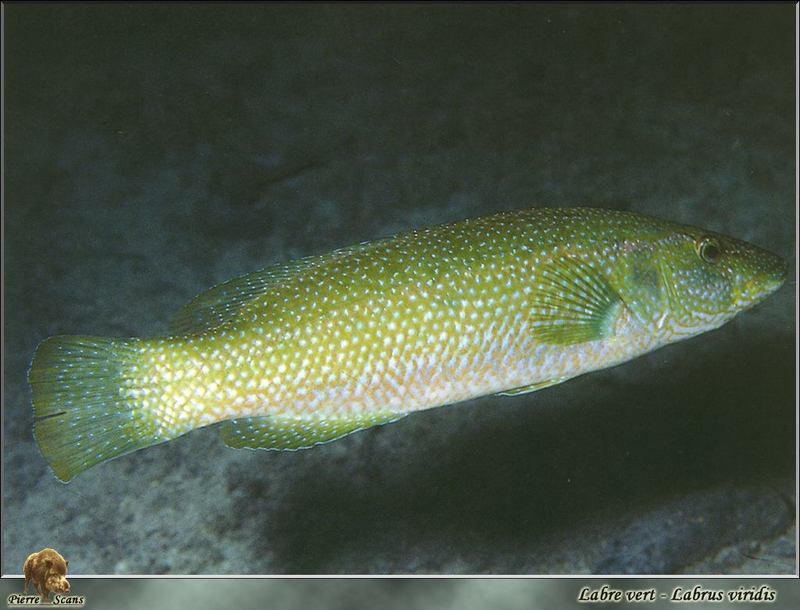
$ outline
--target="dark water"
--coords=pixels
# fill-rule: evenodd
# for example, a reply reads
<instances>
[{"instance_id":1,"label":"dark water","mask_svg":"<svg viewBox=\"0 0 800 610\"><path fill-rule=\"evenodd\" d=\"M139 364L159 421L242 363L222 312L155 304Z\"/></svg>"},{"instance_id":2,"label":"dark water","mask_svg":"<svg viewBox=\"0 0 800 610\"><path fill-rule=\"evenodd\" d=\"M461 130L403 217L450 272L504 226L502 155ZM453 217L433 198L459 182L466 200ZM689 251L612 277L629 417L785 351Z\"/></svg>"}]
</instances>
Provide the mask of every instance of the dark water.
<instances>
[{"instance_id":1,"label":"dark water","mask_svg":"<svg viewBox=\"0 0 800 610\"><path fill-rule=\"evenodd\" d=\"M270 264L406 230L495 211L535 206L592 205L652 214L748 239L787 258L795 277L794 20L790 6L340 6L13 6L5 6L6 64L3 572L18 573L27 554L48 545L62 551L74 573L233 574L340 573L550 574L793 573L795 566L795 282L718 331L548 390L514 398L488 398L421 414L305 452L284 454L230 451L210 429L101 465L65 487L52 476L33 442L25 371L37 343L52 334L147 336L166 332L171 315L198 292L220 281Z\"/></svg>"}]
</instances>

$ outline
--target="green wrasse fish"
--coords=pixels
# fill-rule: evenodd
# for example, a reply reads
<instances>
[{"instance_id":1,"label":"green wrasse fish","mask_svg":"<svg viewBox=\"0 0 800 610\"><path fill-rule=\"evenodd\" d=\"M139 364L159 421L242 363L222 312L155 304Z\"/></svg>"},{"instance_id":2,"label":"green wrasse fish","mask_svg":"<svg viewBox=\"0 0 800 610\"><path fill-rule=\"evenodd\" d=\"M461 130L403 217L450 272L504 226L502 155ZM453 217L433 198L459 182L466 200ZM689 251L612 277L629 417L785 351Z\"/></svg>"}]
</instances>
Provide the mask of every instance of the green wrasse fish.
<instances>
[{"instance_id":1,"label":"green wrasse fish","mask_svg":"<svg viewBox=\"0 0 800 610\"><path fill-rule=\"evenodd\" d=\"M58 478L65 481L99 462L175 438L199 427L221 422L221 436L231 447L288 450L305 448L421 410L491 394L520 394L551 386L587 372L616 365L661 346L717 328L739 312L763 300L784 282L787 267L781 258L750 244L708 231L626 212L587 208L539 209L509 212L421 230L271 267L227 282L201 294L177 313L170 336L148 340L57 335L38 346L29 374L38 445Z\"/></svg>"}]
</instances>

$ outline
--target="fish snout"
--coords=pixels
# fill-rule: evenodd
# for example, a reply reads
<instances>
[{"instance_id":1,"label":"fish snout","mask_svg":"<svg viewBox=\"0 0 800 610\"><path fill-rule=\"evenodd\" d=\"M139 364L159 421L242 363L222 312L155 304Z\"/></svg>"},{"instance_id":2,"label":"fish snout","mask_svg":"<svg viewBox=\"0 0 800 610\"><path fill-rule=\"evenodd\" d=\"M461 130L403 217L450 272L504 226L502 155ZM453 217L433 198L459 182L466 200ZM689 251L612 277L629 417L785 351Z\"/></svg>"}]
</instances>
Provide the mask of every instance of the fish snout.
<instances>
[{"instance_id":1,"label":"fish snout","mask_svg":"<svg viewBox=\"0 0 800 610\"><path fill-rule=\"evenodd\" d=\"M743 261L742 266L738 275L740 279L739 284L735 289L739 306L745 308L757 304L779 289L784 283L788 275L788 264L783 258L765 250L753 247Z\"/></svg>"}]
</instances>

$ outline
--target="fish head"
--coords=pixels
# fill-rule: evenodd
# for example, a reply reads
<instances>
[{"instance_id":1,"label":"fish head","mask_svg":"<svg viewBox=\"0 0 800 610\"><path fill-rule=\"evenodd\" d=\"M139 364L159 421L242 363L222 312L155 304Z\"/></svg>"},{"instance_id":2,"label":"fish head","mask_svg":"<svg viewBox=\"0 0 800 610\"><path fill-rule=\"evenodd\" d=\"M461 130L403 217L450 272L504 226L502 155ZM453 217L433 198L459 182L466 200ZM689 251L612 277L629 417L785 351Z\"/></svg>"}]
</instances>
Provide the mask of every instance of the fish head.
<instances>
[{"instance_id":1,"label":"fish head","mask_svg":"<svg viewBox=\"0 0 800 610\"><path fill-rule=\"evenodd\" d=\"M694 335L719 327L737 314L764 300L784 283L787 273L787 263L780 257L755 245L724 235L691 227L681 227L659 240L657 246L651 250L651 260L660 277L661 324L673 339Z\"/></svg>"}]
</instances>

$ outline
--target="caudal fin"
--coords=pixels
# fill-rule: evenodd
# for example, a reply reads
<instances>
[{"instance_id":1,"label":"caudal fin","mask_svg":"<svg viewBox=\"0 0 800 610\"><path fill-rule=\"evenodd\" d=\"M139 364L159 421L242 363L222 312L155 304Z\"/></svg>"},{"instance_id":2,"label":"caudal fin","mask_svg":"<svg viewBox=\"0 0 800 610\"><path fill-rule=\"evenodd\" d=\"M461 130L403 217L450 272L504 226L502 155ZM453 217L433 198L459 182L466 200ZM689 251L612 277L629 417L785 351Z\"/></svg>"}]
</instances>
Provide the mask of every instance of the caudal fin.
<instances>
[{"instance_id":1,"label":"caudal fin","mask_svg":"<svg viewBox=\"0 0 800 610\"><path fill-rule=\"evenodd\" d=\"M167 440L159 436L157 423L133 396L137 393L130 391L135 383L134 373L142 342L135 339L112 339L82 336L56 336L43 341L37 349L28 376L31 388L34 413L34 435L43 454L58 478L65 482L97 463Z\"/></svg>"}]
</instances>

